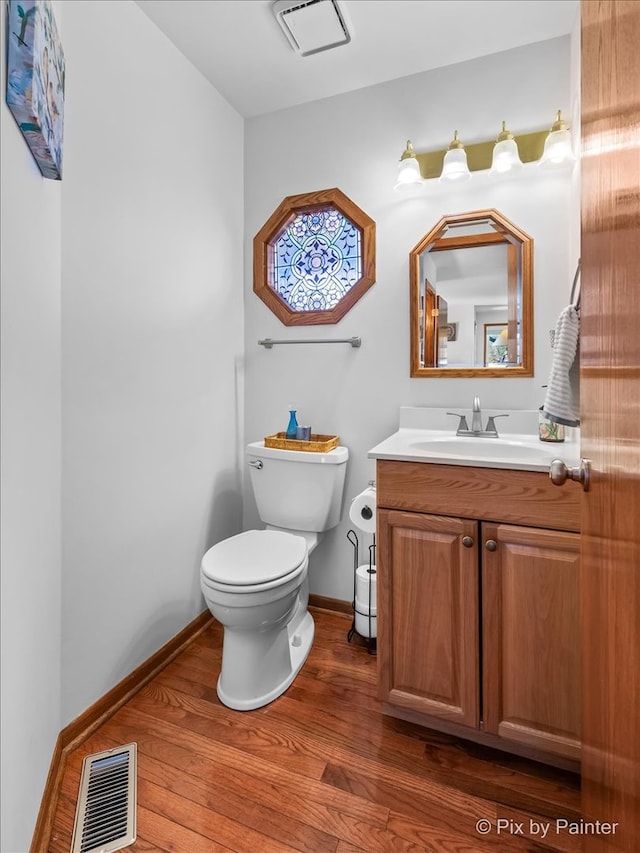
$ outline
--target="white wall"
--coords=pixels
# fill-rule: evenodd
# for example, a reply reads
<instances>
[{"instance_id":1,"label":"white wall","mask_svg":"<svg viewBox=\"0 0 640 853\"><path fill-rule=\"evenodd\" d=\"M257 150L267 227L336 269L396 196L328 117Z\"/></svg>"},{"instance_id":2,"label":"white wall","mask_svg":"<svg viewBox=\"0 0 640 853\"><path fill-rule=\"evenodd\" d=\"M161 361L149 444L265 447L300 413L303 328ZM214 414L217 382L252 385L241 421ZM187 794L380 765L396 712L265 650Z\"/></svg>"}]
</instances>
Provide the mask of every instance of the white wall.
<instances>
[{"instance_id":1,"label":"white wall","mask_svg":"<svg viewBox=\"0 0 640 853\"><path fill-rule=\"evenodd\" d=\"M466 143L494 138L504 118L516 134L550 127L558 108L570 107L570 39L561 38L398 80L247 121L246 134L245 256L246 436L248 441L285 427L288 401L297 403L300 422L310 423L316 432L337 433L351 451L346 486L347 503L375 474L374 460L367 460L367 450L396 429L400 405L429 405L470 409L474 394L479 393L484 409L531 408L542 404L551 358L548 333L569 296L575 260L569 245L570 221L578 215L571 198L571 175L539 175L536 165L526 165L520 178L512 181L491 181L486 173L476 173L473 180L449 190L432 181L420 197L405 198L393 191L398 159L409 137L418 151L446 148L456 128ZM408 252L442 215L495 207L534 238L535 346L535 376L531 379L409 379ZM285 328L252 292L251 250L253 237L285 196L337 186L377 222L377 282L337 326ZM352 595L352 550L345 537L350 524L345 520L326 536L311 559L310 583L312 592L349 601ZM344 345L257 347L258 338L345 337L362 335L362 347L356 350ZM252 496L245 480L245 527L260 525Z\"/></svg>"},{"instance_id":2,"label":"white wall","mask_svg":"<svg viewBox=\"0 0 640 853\"><path fill-rule=\"evenodd\" d=\"M15 852L27 850L55 742L60 726L60 598L61 576L60 539L60 484L61 430L60 391L61 338L60 295L61 183L43 179L5 101L6 42L4 2L0 7L1 79L2 102L0 106L1 150L1 399L0 403L1 469L1 639L2 813L0 849ZM58 27L62 31L60 8L54 4Z\"/></svg>"},{"instance_id":3,"label":"white wall","mask_svg":"<svg viewBox=\"0 0 640 853\"><path fill-rule=\"evenodd\" d=\"M209 545L239 530L242 512L236 449L241 435L242 363L242 231L243 227L242 120L132 2L95 1L66 3L67 106L63 203L63 385L63 495L62 724L84 710L206 608L199 587L200 559Z\"/></svg>"},{"instance_id":4,"label":"white wall","mask_svg":"<svg viewBox=\"0 0 640 853\"><path fill-rule=\"evenodd\" d=\"M199 562L208 545L240 530L239 444L242 436L243 121L130 0L64 0L53 8L62 34L67 73L63 182L43 180L2 98L2 126L2 841L3 853L23 853L29 846L57 733L206 608L199 589ZM4 92L4 4L1 60Z\"/></svg>"}]
</instances>

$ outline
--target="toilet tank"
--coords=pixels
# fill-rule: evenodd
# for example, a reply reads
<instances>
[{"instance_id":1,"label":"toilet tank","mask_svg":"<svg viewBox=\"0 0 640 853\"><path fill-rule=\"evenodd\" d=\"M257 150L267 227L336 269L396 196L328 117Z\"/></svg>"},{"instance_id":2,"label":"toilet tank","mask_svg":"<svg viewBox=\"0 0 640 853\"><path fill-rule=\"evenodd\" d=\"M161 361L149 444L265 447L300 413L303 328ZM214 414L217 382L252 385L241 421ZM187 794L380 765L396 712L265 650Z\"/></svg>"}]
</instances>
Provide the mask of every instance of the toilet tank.
<instances>
[{"instance_id":1,"label":"toilet tank","mask_svg":"<svg viewBox=\"0 0 640 853\"><path fill-rule=\"evenodd\" d=\"M340 520L348 453L347 447L339 446L326 453L268 448L260 441L247 444L246 455L249 466L252 486L260 517L265 524L292 530L320 532L336 527Z\"/></svg>"}]
</instances>

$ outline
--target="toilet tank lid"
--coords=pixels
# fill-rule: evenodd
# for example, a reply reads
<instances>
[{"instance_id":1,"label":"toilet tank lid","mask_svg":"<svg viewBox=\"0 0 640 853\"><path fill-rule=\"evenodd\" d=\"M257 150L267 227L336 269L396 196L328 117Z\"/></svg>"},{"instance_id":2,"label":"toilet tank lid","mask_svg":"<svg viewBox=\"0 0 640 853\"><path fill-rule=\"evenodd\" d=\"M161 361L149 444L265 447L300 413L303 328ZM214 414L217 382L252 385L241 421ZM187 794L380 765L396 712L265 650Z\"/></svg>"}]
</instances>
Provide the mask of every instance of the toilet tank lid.
<instances>
[{"instance_id":1,"label":"toilet tank lid","mask_svg":"<svg viewBox=\"0 0 640 853\"><path fill-rule=\"evenodd\" d=\"M232 585L253 585L272 581L291 573L303 563L307 555L307 546L305 538L286 532L267 530L251 530L228 538L211 547L202 558L202 571L211 580Z\"/></svg>"},{"instance_id":2,"label":"toilet tank lid","mask_svg":"<svg viewBox=\"0 0 640 853\"><path fill-rule=\"evenodd\" d=\"M247 444L246 450L247 456L278 459L285 461L293 461L321 464L345 464L349 457L348 448L340 445L327 452L321 452L290 450L277 448L265 447L263 440Z\"/></svg>"}]
</instances>

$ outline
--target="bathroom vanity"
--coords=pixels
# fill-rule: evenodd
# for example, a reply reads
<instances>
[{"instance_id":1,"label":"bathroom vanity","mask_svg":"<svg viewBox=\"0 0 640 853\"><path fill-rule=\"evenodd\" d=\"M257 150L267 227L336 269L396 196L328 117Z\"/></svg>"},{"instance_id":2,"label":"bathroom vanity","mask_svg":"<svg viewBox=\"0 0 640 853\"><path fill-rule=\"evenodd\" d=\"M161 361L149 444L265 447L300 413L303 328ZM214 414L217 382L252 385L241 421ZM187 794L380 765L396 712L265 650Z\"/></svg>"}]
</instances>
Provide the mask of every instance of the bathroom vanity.
<instances>
[{"instance_id":1,"label":"bathroom vanity","mask_svg":"<svg viewBox=\"0 0 640 853\"><path fill-rule=\"evenodd\" d=\"M575 464L578 444L547 447L532 434L456 444L450 431L403 428L368 453L376 459L377 519L379 696L388 714L563 767L578 769L580 754L579 534L581 490L573 484L560 490L549 481L548 466L553 457Z\"/></svg>"}]
</instances>

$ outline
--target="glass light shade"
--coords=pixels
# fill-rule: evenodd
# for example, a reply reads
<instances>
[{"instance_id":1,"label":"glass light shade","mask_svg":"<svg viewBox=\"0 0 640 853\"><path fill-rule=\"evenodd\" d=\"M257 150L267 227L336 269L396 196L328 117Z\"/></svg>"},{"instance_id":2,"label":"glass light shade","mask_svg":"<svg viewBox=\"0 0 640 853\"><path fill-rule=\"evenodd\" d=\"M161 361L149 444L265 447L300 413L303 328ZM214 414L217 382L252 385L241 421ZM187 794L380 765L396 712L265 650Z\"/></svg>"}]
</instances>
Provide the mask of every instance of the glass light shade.
<instances>
[{"instance_id":1,"label":"glass light shade","mask_svg":"<svg viewBox=\"0 0 640 853\"><path fill-rule=\"evenodd\" d=\"M463 147L452 148L446 152L443 163L443 167L440 180L461 181L468 180L471 176L468 166L466 153Z\"/></svg>"},{"instance_id":2,"label":"glass light shade","mask_svg":"<svg viewBox=\"0 0 640 853\"><path fill-rule=\"evenodd\" d=\"M517 145L514 138L498 141L494 147L490 174L500 174L518 169L522 166Z\"/></svg>"},{"instance_id":3,"label":"glass light shade","mask_svg":"<svg viewBox=\"0 0 640 853\"><path fill-rule=\"evenodd\" d=\"M563 129L550 132L545 141L543 153L539 165L547 167L561 166L575 161L575 157L573 153L572 146L571 135L569 129Z\"/></svg>"},{"instance_id":4,"label":"glass light shade","mask_svg":"<svg viewBox=\"0 0 640 853\"><path fill-rule=\"evenodd\" d=\"M424 181L421 175L418 160L414 157L408 157L400 161L396 183L393 188L398 191L415 190L423 187Z\"/></svg>"}]
</instances>

